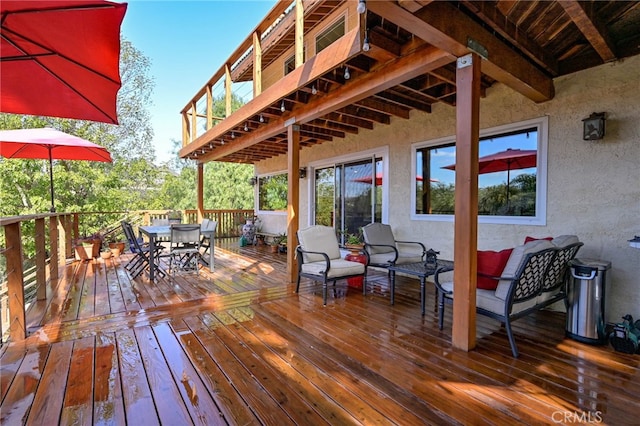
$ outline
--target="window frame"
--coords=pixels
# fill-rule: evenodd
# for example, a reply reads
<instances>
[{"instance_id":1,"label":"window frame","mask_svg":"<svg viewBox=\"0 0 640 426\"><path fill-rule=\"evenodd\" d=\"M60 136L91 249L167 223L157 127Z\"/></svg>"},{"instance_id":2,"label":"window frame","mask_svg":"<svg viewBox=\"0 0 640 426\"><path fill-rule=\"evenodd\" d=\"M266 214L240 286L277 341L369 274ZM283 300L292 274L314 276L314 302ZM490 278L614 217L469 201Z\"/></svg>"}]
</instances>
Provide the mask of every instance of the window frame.
<instances>
[{"instance_id":1,"label":"window frame","mask_svg":"<svg viewBox=\"0 0 640 426\"><path fill-rule=\"evenodd\" d=\"M484 138L517 131L533 127L537 128L538 135L536 177L536 216L508 216L478 215L478 223L527 225L546 226L547 210L547 179L548 175L547 162L548 138L548 115L537 118L484 129L479 132L480 138ZM412 182L416 182L417 169L416 165L417 159L417 150L425 148L434 148L455 143L455 135L442 138L414 143L411 147L411 168ZM412 186L411 195L411 220L439 222L454 222L454 215L415 213L417 204L415 187Z\"/></svg>"},{"instance_id":2,"label":"window frame","mask_svg":"<svg viewBox=\"0 0 640 426\"><path fill-rule=\"evenodd\" d=\"M320 52L325 49L347 33L347 17L345 12L336 18L335 20L328 24L321 30L317 33L314 39L314 47L316 56ZM337 25L342 18L343 22L343 34L339 37L334 40L322 49L318 50L318 39L326 35L332 31L334 27L337 27Z\"/></svg>"},{"instance_id":3,"label":"window frame","mask_svg":"<svg viewBox=\"0 0 640 426\"><path fill-rule=\"evenodd\" d=\"M286 215L287 213L286 206L284 210L264 210L260 209L261 205L260 200L260 180L264 178L281 175L287 175L288 172L285 170L281 170L283 171L278 171L269 173L265 173L257 175L257 181L254 187L254 195L255 203L254 210L260 215L264 214L269 215Z\"/></svg>"}]
</instances>

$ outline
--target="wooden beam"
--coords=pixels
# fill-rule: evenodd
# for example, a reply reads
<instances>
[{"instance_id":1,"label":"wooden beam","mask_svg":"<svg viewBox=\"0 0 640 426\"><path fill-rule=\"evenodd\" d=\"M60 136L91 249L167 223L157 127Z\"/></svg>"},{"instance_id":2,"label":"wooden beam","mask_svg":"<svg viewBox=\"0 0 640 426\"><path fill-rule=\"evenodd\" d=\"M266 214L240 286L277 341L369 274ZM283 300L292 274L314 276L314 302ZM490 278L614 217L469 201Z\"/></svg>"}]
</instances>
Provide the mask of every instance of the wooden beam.
<instances>
[{"instance_id":1,"label":"wooden beam","mask_svg":"<svg viewBox=\"0 0 640 426\"><path fill-rule=\"evenodd\" d=\"M426 44L415 51L412 55L400 58L383 68L357 77L339 90L332 91L320 98L298 108L293 113L289 112L235 142L216 149L206 160L210 161L222 158L232 153L256 144L276 135L281 132L286 121L295 116L297 123L305 123L328 114L359 101L394 86L402 82L443 66L455 60L450 54ZM209 142L206 138L202 137L194 145L199 147ZM181 158L197 148L190 148L188 152L184 147L180 152ZM260 109L250 109L253 114ZM298 69L288 75L295 73ZM329 49L325 49L322 53Z\"/></svg>"},{"instance_id":2,"label":"wooden beam","mask_svg":"<svg viewBox=\"0 0 640 426\"><path fill-rule=\"evenodd\" d=\"M480 57L475 54L469 54L457 60L457 81L458 93L456 109L456 165L455 188L454 257L454 290L452 343L454 347L468 351L476 346L476 311L477 252L478 188L479 115L481 76Z\"/></svg>"},{"instance_id":3,"label":"wooden beam","mask_svg":"<svg viewBox=\"0 0 640 426\"><path fill-rule=\"evenodd\" d=\"M546 75L479 24L447 2L434 2L423 8L414 15L390 1L374 1L367 4L371 11L409 31L418 37L435 46L458 57L468 54L470 50L467 46L468 40L472 39L486 48L489 53L487 60L483 62L483 72L536 102L543 102L552 99L554 95L554 88L552 79Z\"/></svg>"},{"instance_id":4,"label":"wooden beam","mask_svg":"<svg viewBox=\"0 0 640 426\"><path fill-rule=\"evenodd\" d=\"M372 97L373 98L367 98L357 102L356 104L364 107L370 109L377 111L384 114L389 114L403 118L408 119L410 115L410 109L406 107L403 107L386 102L381 101Z\"/></svg>"},{"instance_id":5,"label":"wooden beam","mask_svg":"<svg viewBox=\"0 0 640 426\"><path fill-rule=\"evenodd\" d=\"M582 4L577 1L571 0L572 1L562 0L558 2L569 16L574 23L586 38L604 62L609 62L617 59L615 52L615 46L609 35L607 30L604 25L599 24L596 15L587 11Z\"/></svg>"},{"instance_id":6,"label":"wooden beam","mask_svg":"<svg viewBox=\"0 0 640 426\"><path fill-rule=\"evenodd\" d=\"M295 257L295 247L297 243L296 237L299 226L299 200L300 184L299 171L300 165L299 161L300 143L300 126L296 124L287 125L288 149L287 165L288 171L288 196L287 219L287 274L290 283L296 282L297 274L297 267Z\"/></svg>"},{"instance_id":7,"label":"wooden beam","mask_svg":"<svg viewBox=\"0 0 640 426\"><path fill-rule=\"evenodd\" d=\"M6 247L4 251L6 262L6 268L7 292L9 311L9 336L13 342L26 339L26 326L24 296L23 255L20 222L4 225L5 241Z\"/></svg>"}]
</instances>

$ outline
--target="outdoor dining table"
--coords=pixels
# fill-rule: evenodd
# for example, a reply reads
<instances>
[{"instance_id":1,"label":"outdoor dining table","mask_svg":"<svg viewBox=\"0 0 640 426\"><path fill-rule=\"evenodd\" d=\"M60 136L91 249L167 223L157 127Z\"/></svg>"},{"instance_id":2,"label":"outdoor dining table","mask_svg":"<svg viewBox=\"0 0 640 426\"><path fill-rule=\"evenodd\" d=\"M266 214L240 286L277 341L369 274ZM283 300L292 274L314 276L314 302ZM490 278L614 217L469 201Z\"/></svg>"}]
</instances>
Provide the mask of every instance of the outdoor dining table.
<instances>
[{"instance_id":1,"label":"outdoor dining table","mask_svg":"<svg viewBox=\"0 0 640 426\"><path fill-rule=\"evenodd\" d=\"M150 259L150 265L155 265L155 251L157 243L161 240L166 240L171 238L171 226L167 225L161 225L159 226L140 226L139 229L141 233L148 237L150 248L149 253ZM214 244L215 230L206 230L201 228L201 235L210 238L211 243L209 253L209 269L213 272L214 266ZM155 278L155 266L150 268L149 277L152 282Z\"/></svg>"},{"instance_id":2,"label":"outdoor dining table","mask_svg":"<svg viewBox=\"0 0 640 426\"><path fill-rule=\"evenodd\" d=\"M391 304L394 305L395 281L395 276L396 272L404 273L412 276L416 276L420 278L421 301L421 311L422 315L425 315L425 290L426 278L431 275L433 275L439 270L442 272L453 271L453 261L437 259L435 262L424 262L426 261L403 264L391 264L388 268L391 280Z\"/></svg>"}]
</instances>

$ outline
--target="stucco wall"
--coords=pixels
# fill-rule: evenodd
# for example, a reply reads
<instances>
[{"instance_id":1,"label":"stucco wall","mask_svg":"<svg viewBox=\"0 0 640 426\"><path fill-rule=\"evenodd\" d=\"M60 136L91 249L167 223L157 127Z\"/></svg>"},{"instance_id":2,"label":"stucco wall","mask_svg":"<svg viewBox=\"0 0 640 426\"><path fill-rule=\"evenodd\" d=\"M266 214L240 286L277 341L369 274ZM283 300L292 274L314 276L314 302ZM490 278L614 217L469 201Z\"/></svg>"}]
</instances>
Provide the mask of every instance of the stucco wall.
<instances>
[{"instance_id":1,"label":"stucco wall","mask_svg":"<svg viewBox=\"0 0 640 426\"><path fill-rule=\"evenodd\" d=\"M525 236L544 236L576 233L585 244L577 257L610 260L612 268L607 278L607 321L616 322L627 312L640 318L640 250L631 248L627 240L640 233L640 56L628 59L559 78L555 81L556 97L549 102L536 104L501 84L496 84L487 90L487 96L481 100L480 117L481 129L544 116L549 116L547 220L545 226L478 224L478 249L500 249L521 244ZM324 158L335 157L386 145L389 149L389 221L399 239L418 239L441 251L441 256L449 258L453 255L453 223L418 221L410 219L411 163L411 144L452 135L455 131L455 108L440 104L434 106L431 114L412 111L410 120L393 118L390 126L378 125L371 131L363 130L357 135L301 150L301 165ZM582 120L593 112L607 112L606 135L602 141L582 141ZM286 170L286 158L282 156L256 165L257 173ZM308 178L301 187L300 227L308 226ZM273 215L282 227L286 226L286 217Z\"/></svg>"}]
</instances>

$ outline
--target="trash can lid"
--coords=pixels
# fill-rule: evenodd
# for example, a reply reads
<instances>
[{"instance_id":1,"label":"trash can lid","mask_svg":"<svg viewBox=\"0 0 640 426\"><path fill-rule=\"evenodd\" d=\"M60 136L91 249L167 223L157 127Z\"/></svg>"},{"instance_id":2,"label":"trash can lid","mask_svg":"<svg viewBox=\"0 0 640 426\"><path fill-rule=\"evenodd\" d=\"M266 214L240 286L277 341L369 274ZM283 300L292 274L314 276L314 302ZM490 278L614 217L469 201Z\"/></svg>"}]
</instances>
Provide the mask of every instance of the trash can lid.
<instances>
[{"instance_id":1,"label":"trash can lid","mask_svg":"<svg viewBox=\"0 0 640 426\"><path fill-rule=\"evenodd\" d=\"M611 268L611 262L603 260L595 259L591 259L587 258L579 259L575 259L571 260L570 265L578 267L587 267L596 268L600 271L604 271Z\"/></svg>"}]
</instances>

